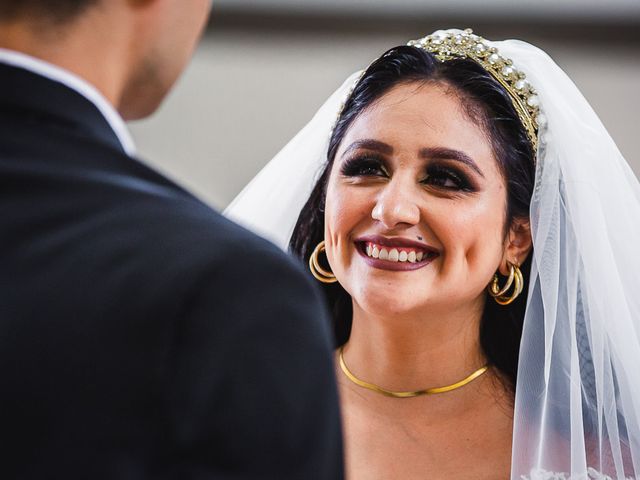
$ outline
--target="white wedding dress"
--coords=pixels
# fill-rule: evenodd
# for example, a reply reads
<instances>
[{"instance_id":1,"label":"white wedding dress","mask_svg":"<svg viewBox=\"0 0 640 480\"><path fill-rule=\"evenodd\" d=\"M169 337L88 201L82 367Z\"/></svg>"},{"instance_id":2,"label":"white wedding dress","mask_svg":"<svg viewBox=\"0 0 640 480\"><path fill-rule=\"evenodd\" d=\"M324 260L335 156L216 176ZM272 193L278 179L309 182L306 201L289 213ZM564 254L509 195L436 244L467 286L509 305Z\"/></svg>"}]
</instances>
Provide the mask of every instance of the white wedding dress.
<instances>
[{"instance_id":1,"label":"white wedding dress","mask_svg":"<svg viewBox=\"0 0 640 480\"><path fill-rule=\"evenodd\" d=\"M513 480L615 480L640 478L640 252L640 184L599 119L572 81L542 50L518 40L484 43L515 63L537 90L541 111L535 187L530 212L534 248L516 387L511 476ZM268 164L225 211L228 216L286 249L291 231L325 161L330 133L342 104L359 74L355 73L329 98L309 124ZM465 35L459 30L448 30L433 35Z\"/></svg>"}]
</instances>

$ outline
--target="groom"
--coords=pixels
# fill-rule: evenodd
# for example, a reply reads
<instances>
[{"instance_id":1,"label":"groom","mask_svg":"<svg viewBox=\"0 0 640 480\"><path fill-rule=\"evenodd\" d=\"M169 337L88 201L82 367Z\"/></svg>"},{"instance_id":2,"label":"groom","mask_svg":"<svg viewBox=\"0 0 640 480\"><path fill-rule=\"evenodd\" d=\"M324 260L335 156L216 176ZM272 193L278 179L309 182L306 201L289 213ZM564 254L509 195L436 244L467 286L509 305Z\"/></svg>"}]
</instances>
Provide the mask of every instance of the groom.
<instances>
[{"instance_id":1,"label":"groom","mask_svg":"<svg viewBox=\"0 0 640 480\"><path fill-rule=\"evenodd\" d=\"M328 326L319 297L296 267L274 247L222 218L189 194L136 159L135 148L122 119L144 118L155 110L182 70L207 19L211 0L0 0L0 479L32 479L342 479L340 428Z\"/></svg>"}]
</instances>

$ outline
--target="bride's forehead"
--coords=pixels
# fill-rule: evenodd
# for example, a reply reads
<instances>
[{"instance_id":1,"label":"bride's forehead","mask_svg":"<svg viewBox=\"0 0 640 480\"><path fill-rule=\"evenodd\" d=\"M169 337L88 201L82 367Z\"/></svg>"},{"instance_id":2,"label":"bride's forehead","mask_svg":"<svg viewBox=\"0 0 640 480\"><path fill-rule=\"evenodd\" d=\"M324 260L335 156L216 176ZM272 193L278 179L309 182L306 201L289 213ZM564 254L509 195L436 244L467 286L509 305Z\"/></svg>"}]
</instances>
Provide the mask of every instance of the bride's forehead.
<instances>
[{"instance_id":1,"label":"bride's forehead","mask_svg":"<svg viewBox=\"0 0 640 480\"><path fill-rule=\"evenodd\" d=\"M433 83L412 83L395 86L361 112L356 118L346 133L345 140L361 137L393 137L407 141L423 141L428 138L439 138L460 141L467 139L472 142L486 142L486 136L479 123L470 117L458 94L445 85Z\"/></svg>"},{"instance_id":2,"label":"bride's forehead","mask_svg":"<svg viewBox=\"0 0 640 480\"><path fill-rule=\"evenodd\" d=\"M374 119L383 119L387 121L418 121L425 119L473 123L472 119L470 119L459 94L450 87L445 85L430 83L410 83L395 86L362 110L356 121L370 121Z\"/></svg>"}]
</instances>

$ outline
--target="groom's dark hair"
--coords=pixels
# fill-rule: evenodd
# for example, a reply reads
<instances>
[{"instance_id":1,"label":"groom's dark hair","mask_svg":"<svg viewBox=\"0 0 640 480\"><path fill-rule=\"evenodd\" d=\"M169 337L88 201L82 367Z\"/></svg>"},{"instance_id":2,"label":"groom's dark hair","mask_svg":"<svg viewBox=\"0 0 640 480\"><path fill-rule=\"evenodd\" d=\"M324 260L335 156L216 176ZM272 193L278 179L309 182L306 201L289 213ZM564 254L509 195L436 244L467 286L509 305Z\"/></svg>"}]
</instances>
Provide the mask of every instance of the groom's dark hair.
<instances>
[{"instance_id":1,"label":"groom's dark hair","mask_svg":"<svg viewBox=\"0 0 640 480\"><path fill-rule=\"evenodd\" d=\"M0 0L0 23L20 19L32 19L41 22L47 22L55 24L63 24L74 19L80 14L97 3L102 0Z\"/></svg>"}]
</instances>

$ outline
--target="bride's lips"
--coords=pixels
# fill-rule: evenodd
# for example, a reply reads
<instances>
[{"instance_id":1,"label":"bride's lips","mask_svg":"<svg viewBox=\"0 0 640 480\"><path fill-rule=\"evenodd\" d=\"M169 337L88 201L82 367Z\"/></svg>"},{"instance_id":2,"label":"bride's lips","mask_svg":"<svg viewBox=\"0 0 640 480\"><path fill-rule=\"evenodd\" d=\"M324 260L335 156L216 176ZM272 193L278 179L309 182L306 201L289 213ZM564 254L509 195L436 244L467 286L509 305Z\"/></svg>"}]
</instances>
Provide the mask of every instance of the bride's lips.
<instances>
[{"instance_id":1,"label":"bride's lips","mask_svg":"<svg viewBox=\"0 0 640 480\"><path fill-rule=\"evenodd\" d=\"M371 236L364 236L357 238L354 242L358 253L362 256L366 263L375 268L396 271L410 271L419 269L424 267L430 263L440 255L439 251L427 244L399 237L385 237L375 235ZM406 261L394 261L396 255ZM383 258L374 258L382 253L383 249L387 254L382 254ZM387 258L389 255L393 256L391 260Z\"/></svg>"}]
</instances>

